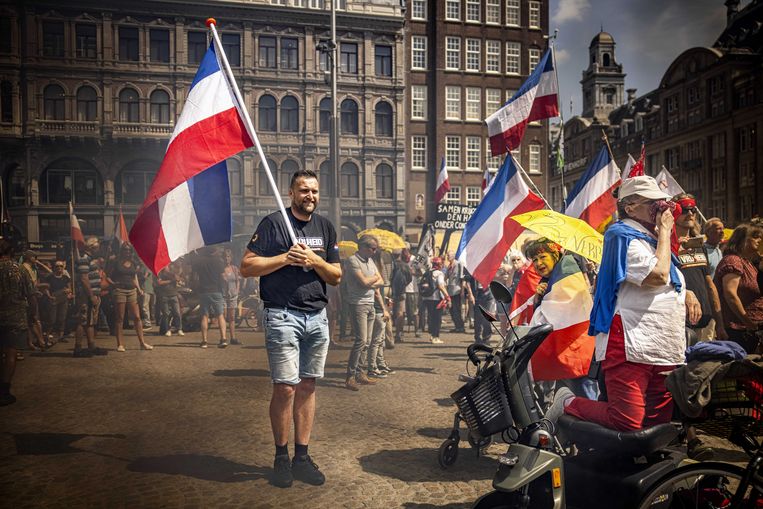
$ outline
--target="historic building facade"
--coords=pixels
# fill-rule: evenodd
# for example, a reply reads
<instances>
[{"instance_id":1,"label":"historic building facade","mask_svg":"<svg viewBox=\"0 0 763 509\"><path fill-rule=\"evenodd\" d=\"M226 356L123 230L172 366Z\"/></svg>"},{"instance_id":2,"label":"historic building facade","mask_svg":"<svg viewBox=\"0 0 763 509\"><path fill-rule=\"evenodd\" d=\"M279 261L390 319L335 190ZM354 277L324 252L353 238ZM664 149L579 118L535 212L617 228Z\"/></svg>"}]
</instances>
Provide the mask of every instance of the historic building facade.
<instances>
[{"instance_id":1,"label":"historic building facade","mask_svg":"<svg viewBox=\"0 0 763 509\"><path fill-rule=\"evenodd\" d=\"M411 240L417 240L422 223L434 220L434 192L437 173L443 160L448 170L451 189L446 201L475 206L482 197L481 185L485 168L495 172L503 161L502 157L491 157L484 119L512 97L542 56L547 46L549 4L547 0L407 0L406 68L410 70L407 87L408 114L406 118L408 139L406 205L406 232ZM515 151L515 156L540 189L545 189L548 148L547 121L529 125L521 147Z\"/></svg>"},{"instance_id":2,"label":"historic building facade","mask_svg":"<svg viewBox=\"0 0 763 509\"><path fill-rule=\"evenodd\" d=\"M204 19L215 15L223 46L282 194L286 196L290 174L300 168L318 169L323 189L320 211L327 212L332 195L328 160L331 105L327 55L315 50L318 43L330 38L330 3L319 0L208 2L204 5L142 0L105 4L84 0L65 4L50 1L22 2L0 6L0 170L10 217L30 241L51 240L68 235L67 202L73 201L86 233L110 236L121 208L130 225L155 174L197 68L209 41ZM404 19L401 4L394 0L368 2L340 1L337 19L338 99L340 106L340 198L344 236L374 225L400 231L405 223ZM228 160L235 234L249 234L263 216L277 209L257 152L253 148Z\"/></svg>"}]
</instances>

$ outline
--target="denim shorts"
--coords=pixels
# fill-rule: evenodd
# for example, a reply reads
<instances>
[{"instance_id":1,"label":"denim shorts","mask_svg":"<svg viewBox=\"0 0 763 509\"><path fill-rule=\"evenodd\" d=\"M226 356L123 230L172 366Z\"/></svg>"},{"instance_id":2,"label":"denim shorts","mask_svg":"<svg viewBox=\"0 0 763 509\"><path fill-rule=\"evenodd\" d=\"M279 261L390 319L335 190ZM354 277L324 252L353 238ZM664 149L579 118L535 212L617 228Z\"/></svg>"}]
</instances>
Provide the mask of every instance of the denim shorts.
<instances>
[{"instance_id":1,"label":"denim shorts","mask_svg":"<svg viewBox=\"0 0 763 509\"><path fill-rule=\"evenodd\" d=\"M217 292L215 293L200 293L200 305L201 313L211 317L215 317L224 314L225 303L223 298L222 293Z\"/></svg>"},{"instance_id":2,"label":"denim shorts","mask_svg":"<svg viewBox=\"0 0 763 509\"><path fill-rule=\"evenodd\" d=\"M264 308L263 315L267 350L272 382L293 385L298 384L302 378L322 378L324 374L324 367L329 344L329 330L326 309L310 313L286 308Z\"/></svg>"}]
</instances>

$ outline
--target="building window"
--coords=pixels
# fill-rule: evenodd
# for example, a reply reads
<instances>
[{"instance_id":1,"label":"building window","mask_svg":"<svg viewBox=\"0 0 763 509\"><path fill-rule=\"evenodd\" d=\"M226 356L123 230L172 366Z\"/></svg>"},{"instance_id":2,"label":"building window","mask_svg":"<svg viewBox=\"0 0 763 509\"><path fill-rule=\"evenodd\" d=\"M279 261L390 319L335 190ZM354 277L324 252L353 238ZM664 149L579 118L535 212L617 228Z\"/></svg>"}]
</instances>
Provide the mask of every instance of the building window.
<instances>
[{"instance_id":1,"label":"building window","mask_svg":"<svg viewBox=\"0 0 763 509\"><path fill-rule=\"evenodd\" d=\"M140 122L139 107L139 97L137 91L131 88L126 88L119 93L119 118L120 122L128 122L135 123Z\"/></svg>"},{"instance_id":2,"label":"building window","mask_svg":"<svg viewBox=\"0 0 763 509\"><path fill-rule=\"evenodd\" d=\"M506 0L506 25L513 26L520 26L521 17L520 16L520 0Z\"/></svg>"},{"instance_id":3,"label":"building window","mask_svg":"<svg viewBox=\"0 0 763 509\"><path fill-rule=\"evenodd\" d=\"M446 37L446 69L451 70L459 70L461 65L461 39L458 37Z\"/></svg>"},{"instance_id":4,"label":"building window","mask_svg":"<svg viewBox=\"0 0 763 509\"><path fill-rule=\"evenodd\" d=\"M156 124L170 124L170 114L169 110L170 104L168 92L161 90L155 90L150 97L150 122Z\"/></svg>"},{"instance_id":5,"label":"building window","mask_svg":"<svg viewBox=\"0 0 763 509\"><path fill-rule=\"evenodd\" d=\"M231 67L241 67L241 58L240 51L241 53L240 34L224 33L221 36L222 47L225 54Z\"/></svg>"},{"instance_id":6,"label":"building window","mask_svg":"<svg viewBox=\"0 0 763 509\"><path fill-rule=\"evenodd\" d=\"M264 166L261 161L258 165L257 175L258 173L258 194L261 196L268 196L272 194L272 189ZM266 159L267 165L271 172L276 183L278 175L277 170L277 164L270 158Z\"/></svg>"},{"instance_id":7,"label":"building window","mask_svg":"<svg viewBox=\"0 0 763 509\"><path fill-rule=\"evenodd\" d=\"M128 164L117 176L114 183L115 199L116 203L139 205L144 201L156 173L158 167L155 163L148 161L140 161Z\"/></svg>"},{"instance_id":8,"label":"building window","mask_svg":"<svg viewBox=\"0 0 763 509\"><path fill-rule=\"evenodd\" d=\"M541 173L541 148L540 144L534 143L529 144L529 173Z\"/></svg>"},{"instance_id":9,"label":"building window","mask_svg":"<svg viewBox=\"0 0 763 509\"><path fill-rule=\"evenodd\" d=\"M425 169L427 165L427 156L426 152L427 148L427 140L426 136L413 136L411 140L411 160L412 168L421 169Z\"/></svg>"},{"instance_id":10,"label":"building window","mask_svg":"<svg viewBox=\"0 0 763 509\"><path fill-rule=\"evenodd\" d=\"M666 149L665 160L669 170L677 170L679 167L680 153L679 148Z\"/></svg>"},{"instance_id":11,"label":"building window","mask_svg":"<svg viewBox=\"0 0 763 509\"><path fill-rule=\"evenodd\" d=\"M237 159L231 158L226 160L226 164L228 171L228 177L230 189L230 194L233 196L238 196L242 195L242 177L241 162Z\"/></svg>"},{"instance_id":12,"label":"building window","mask_svg":"<svg viewBox=\"0 0 763 509\"><path fill-rule=\"evenodd\" d=\"M470 206L474 206L478 205L481 200L481 187L477 186L466 186L466 205Z\"/></svg>"},{"instance_id":13,"label":"building window","mask_svg":"<svg viewBox=\"0 0 763 509\"><path fill-rule=\"evenodd\" d=\"M390 137L393 135L393 119L392 108L389 103L382 101L377 104L375 110L375 131L377 136Z\"/></svg>"},{"instance_id":14,"label":"building window","mask_svg":"<svg viewBox=\"0 0 763 509\"><path fill-rule=\"evenodd\" d=\"M499 109L502 103L501 100L501 93L502 93L500 89L489 88L485 90L485 96L486 116L492 115L496 111Z\"/></svg>"},{"instance_id":15,"label":"building window","mask_svg":"<svg viewBox=\"0 0 763 509\"><path fill-rule=\"evenodd\" d=\"M207 50L207 41L205 32L199 32L193 31L187 33L188 51L188 64L200 64Z\"/></svg>"},{"instance_id":16,"label":"building window","mask_svg":"<svg viewBox=\"0 0 763 509\"><path fill-rule=\"evenodd\" d=\"M480 72L481 47L481 43L480 39L467 38L466 43L466 70Z\"/></svg>"},{"instance_id":17,"label":"building window","mask_svg":"<svg viewBox=\"0 0 763 509\"><path fill-rule=\"evenodd\" d=\"M446 0L446 4L445 19L451 21L461 21L461 4L460 0Z\"/></svg>"},{"instance_id":18,"label":"building window","mask_svg":"<svg viewBox=\"0 0 763 509\"><path fill-rule=\"evenodd\" d=\"M446 136L446 166L448 170L459 170L461 167L461 136Z\"/></svg>"},{"instance_id":19,"label":"building window","mask_svg":"<svg viewBox=\"0 0 763 509\"><path fill-rule=\"evenodd\" d=\"M17 167L9 172L8 173L6 179L6 188L7 203L11 206L24 206L26 202L26 179L25 172L21 167Z\"/></svg>"},{"instance_id":20,"label":"building window","mask_svg":"<svg viewBox=\"0 0 763 509\"><path fill-rule=\"evenodd\" d=\"M754 149L754 133L755 131L754 126L741 127L743 128L738 129L739 149L740 152L745 152L750 151Z\"/></svg>"},{"instance_id":21,"label":"building window","mask_svg":"<svg viewBox=\"0 0 763 509\"><path fill-rule=\"evenodd\" d=\"M723 159L726 157L725 140L725 133L720 133L712 136L711 151L711 159Z\"/></svg>"},{"instance_id":22,"label":"building window","mask_svg":"<svg viewBox=\"0 0 763 509\"><path fill-rule=\"evenodd\" d=\"M540 59L541 53L540 49L536 48L529 48L528 51L529 71L527 72L532 73L538 64Z\"/></svg>"},{"instance_id":23,"label":"building window","mask_svg":"<svg viewBox=\"0 0 763 509\"><path fill-rule=\"evenodd\" d=\"M258 130L263 131L272 132L276 132L276 101L274 97L270 95L262 95L258 102Z\"/></svg>"},{"instance_id":24,"label":"building window","mask_svg":"<svg viewBox=\"0 0 763 509\"><path fill-rule=\"evenodd\" d=\"M506 44L506 74L520 74L520 65L521 43L508 41Z\"/></svg>"},{"instance_id":25,"label":"building window","mask_svg":"<svg viewBox=\"0 0 763 509\"><path fill-rule=\"evenodd\" d=\"M170 59L169 40L169 31L162 29L151 29L149 34L150 36L150 62L169 63Z\"/></svg>"},{"instance_id":26,"label":"building window","mask_svg":"<svg viewBox=\"0 0 763 509\"><path fill-rule=\"evenodd\" d=\"M486 10L485 15L486 24L500 24L500 0L486 0Z\"/></svg>"},{"instance_id":27,"label":"building window","mask_svg":"<svg viewBox=\"0 0 763 509\"><path fill-rule=\"evenodd\" d=\"M299 68L298 61L298 39L294 38L281 38L281 60L280 65L281 69L296 70Z\"/></svg>"},{"instance_id":28,"label":"building window","mask_svg":"<svg viewBox=\"0 0 763 509\"><path fill-rule=\"evenodd\" d=\"M418 20L427 20L427 0L412 0L411 5L411 19Z\"/></svg>"},{"instance_id":29,"label":"building window","mask_svg":"<svg viewBox=\"0 0 763 509\"><path fill-rule=\"evenodd\" d=\"M427 69L427 36L412 36L411 40L412 42L412 49L411 47L412 55L412 69L423 70Z\"/></svg>"},{"instance_id":30,"label":"building window","mask_svg":"<svg viewBox=\"0 0 763 509\"><path fill-rule=\"evenodd\" d=\"M97 95L94 89L88 86L81 86L77 92L77 121L95 121L97 117Z\"/></svg>"},{"instance_id":31,"label":"building window","mask_svg":"<svg viewBox=\"0 0 763 509\"><path fill-rule=\"evenodd\" d=\"M43 38L42 55L48 57L63 57L64 55L65 44L64 33L64 26L63 22L43 22L42 26Z\"/></svg>"},{"instance_id":32,"label":"building window","mask_svg":"<svg viewBox=\"0 0 763 509\"><path fill-rule=\"evenodd\" d=\"M445 86L446 98L445 118L448 120L461 120L461 88L457 86Z\"/></svg>"},{"instance_id":33,"label":"building window","mask_svg":"<svg viewBox=\"0 0 763 509\"><path fill-rule=\"evenodd\" d=\"M332 103L330 98L326 97L321 100L319 104L319 133L329 133L331 129Z\"/></svg>"},{"instance_id":34,"label":"building window","mask_svg":"<svg viewBox=\"0 0 763 509\"><path fill-rule=\"evenodd\" d=\"M259 67L274 69L276 68L276 38L271 36L259 36Z\"/></svg>"},{"instance_id":35,"label":"building window","mask_svg":"<svg viewBox=\"0 0 763 509\"><path fill-rule=\"evenodd\" d=\"M331 184L332 177L331 173L332 171L328 161L325 161L320 164L318 172L319 188L320 194L325 197L334 196Z\"/></svg>"},{"instance_id":36,"label":"building window","mask_svg":"<svg viewBox=\"0 0 763 509\"><path fill-rule=\"evenodd\" d=\"M481 167L481 142L482 138L478 136L466 136L466 169L480 171Z\"/></svg>"},{"instance_id":37,"label":"building window","mask_svg":"<svg viewBox=\"0 0 763 509\"><path fill-rule=\"evenodd\" d=\"M490 138L485 138L486 146L486 159L487 167L492 173L496 173L502 162L502 156L492 156L491 146L490 143Z\"/></svg>"},{"instance_id":38,"label":"building window","mask_svg":"<svg viewBox=\"0 0 763 509\"><path fill-rule=\"evenodd\" d=\"M281 102L281 113L280 117L281 123L280 130L283 132L299 132L299 105L297 99L292 96L285 96Z\"/></svg>"},{"instance_id":39,"label":"building window","mask_svg":"<svg viewBox=\"0 0 763 509\"><path fill-rule=\"evenodd\" d=\"M341 186L340 191L341 196L352 198L359 198L359 173L358 168L353 162L346 162L341 166L340 177L340 182Z\"/></svg>"},{"instance_id":40,"label":"building window","mask_svg":"<svg viewBox=\"0 0 763 509\"><path fill-rule=\"evenodd\" d=\"M724 91L725 87L723 76L716 76L709 79L708 82L708 86L710 95L712 96L720 94Z\"/></svg>"},{"instance_id":41,"label":"building window","mask_svg":"<svg viewBox=\"0 0 763 509\"><path fill-rule=\"evenodd\" d=\"M42 174L40 180L40 188L41 202L45 204L65 204L71 201L79 205L83 204L94 205L103 204L103 188L100 176L96 170L87 162L75 159L55 161ZM141 199L146 198L144 193Z\"/></svg>"},{"instance_id":42,"label":"building window","mask_svg":"<svg viewBox=\"0 0 763 509\"><path fill-rule=\"evenodd\" d=\"M329 52L320 50L316 48L316 60L318 63L318 70L324 72L329 71L330 67ZM318 44L328 44L328 40L320 40Z\"/></svg>"},{"instance_id":43,"label":"building window","mask_svg":"<svg viewBox=\"0 0 763 509\"><path fill-rule=\"evenodd\" d=\"M500 73L500 48L501 42L497 40L486 40L486 54L485 71L489 73Z\"/></svg>"},{"instance_id":44,"label":"building window","mask_svg":"<svg viewBox=\"0 0 763 509\"><path fill-rule=\"evenodd\" d=\"M96 59L97 54L97 45L96 26L91 24L76 24L76 54L78 58Z\"/></svg>"},{"instance_id":45,"label":"building window","mask_svg":"<svg viewBox=\"0 0 763 509\"><path fill-rule=\"evenodd\" d=\"M358 135L358 107L356 102L351 99L345 99L341 104L340 110L341 134L351 134Z\"/></svg>"},{"instance_id":46,"label":"building window","mask_svg":"<svg viewBox=\"0 0 763 509\"><path fill-rule=\"evenodd\" d=\"M375 45L375 72L376 76L392 77L392 47L385 45Z\"/></svg>"},{"instance_id":47,"label":"building window","mask_svg":"<svg viewBox=\"0 0 763 509\"><path fill-rule=\"evenodd\" d=\"M11 51L12 41L11 22L10 18L4 17L0 17L0 53L10 53Z\"/></svg>"},{"instance_id":48,"label":"building window","mask_svg":"<svg viewBox=\"0 0 763 509\"><path fill-rule=\"evenodd\" d=\"M418 120L426 120L427 114L427 87L423 85L411 85L411 118Z\"/></svg>"},{"instance_id":49,"label":"building window","mask_svg":"<svg viewBox=\"0 0 763 509\"><path fill-rule=\"evenodd\" d=\"M340 68L342 73L357 74L358 70L358 48L356 43L341 43L340 48Z\"/></svg>"},{"instance_id":50,"label":"building window","mask_svg":"<svg viewBox=\"0 0 763 509\"><path fill-rule=\"evenodd\" d=\"M666 99L666 109L668 113L678 112L678 95L674 95Z\"/></svg>"},{"instance_id":51,"label":"building window","mask_svg":"<svg viewBox=\"0 0 763 509\"><path fill-rule=\"evenodd\" d=\"M457 203L461 203L461 186L451 186L450 190L449 190L444 199L445 202Z\"/></svg>"},{"instance_id":52,"label":"building window","mask_svg":"<svg viewBox=\"0 0 763 509\"><path fill-rule=\"evenodd\" d=\"M393 168L386 164L380 164L376 170L376 195L377 199L393 199Z\"/></svg>"},{"instance_id":53,"label":"building window","mask_svg":"<svg viewBox=\"0 0 763 509\"><path fill-rule=\"evenodd\" d=\"M481 23L481 0L466 0L466 21L470 22Z\"/></svg>"},{"instance_id":54,"label":"building window","mask_svg":"<svg viewBox=\"0 0 763 509\"><path fill-rule=\"evenodd\" d=\"M528 24L530 28L534 28L538 29L541 28L540 9L540 2L536 1L529 1L528 4L529 20Z\"/></svg>"},{"instance_id":55,"label":"building window","mask_svg":"<svg viewBox=\"0 0 763 509\"><path fill-rule=\"evenodd\" d=\"M47 120L65 120L65 98L63 89L58 85L49 85L44 88L43 97L44 102L43 107L44 118Z\"/></svg>"},{"instance_id":56,"label":"building window","mask_svg":"<svg viewBox=\"0 0 763 509\"><path fill-rule=\"evenodd\" d=\"M123 61L139 61L139 47L138 28L121 26L119 29L119 59Z\"/></svg>"},{"instance_id":57,"label":"building window","mask_svg":"<svg viewBox=\"0 0 763 509\"><path fill-rule=\"evenodd\" d=\"M2 81L0 84L0 122L7 123L13 123L13 109L12 86L10 81Z\"/></svg>"},{"instance_id":58,"label":"building window","mask_svg":"<svg viewBox=\"0 0 763 509\"><path fill-rule=\"evenodd\" d=\"M478 87L466 87L466 120L477 121L482 121L481 110L481 89Z\"/></svg>"},{"instance_id":59,"label":"building window","mask_svg":"<svg viewBox=\"0 0 763 509\"><path fill-rule=\"evenodd\" d=\"M291 178L293 174L299 171L299 166L297 162L291 159L286 159L283 163L279 172L279 188L281 192L284 196L288 195L291 183Z\"/></svg>"}]
</instances>

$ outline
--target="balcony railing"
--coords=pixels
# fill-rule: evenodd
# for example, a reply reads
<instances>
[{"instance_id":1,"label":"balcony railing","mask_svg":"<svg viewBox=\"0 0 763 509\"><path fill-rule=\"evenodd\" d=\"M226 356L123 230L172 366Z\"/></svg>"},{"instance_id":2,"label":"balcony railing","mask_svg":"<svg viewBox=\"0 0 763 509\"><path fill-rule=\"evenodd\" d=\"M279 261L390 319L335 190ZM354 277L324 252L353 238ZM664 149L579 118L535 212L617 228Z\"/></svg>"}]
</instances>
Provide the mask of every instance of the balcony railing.
<instances>
[{"instance_id":1,"label":"balcony railing","mask_svg":"<svg viewBox=\"0 0 763 509\"><path fill-rule=\"evenodd\" d=\"M154 137L166 137L172 134L174 128L174 124L158 124L131 122L115 122L113 125L113 131L115 135L149 136Z\"/></svg>"},{"instance_id":2,"label":"balcony railing","mask_svg":"<svg viewBox=\"0 0 763 509\"><path fill-rule=\"evenodd\" d=\"M99 122L95 121L52 120L45 119L43 120L38 120L38 128L40 132L54 133L59 134L100 134L99 129Z\"/></svg>"}]
</instances>

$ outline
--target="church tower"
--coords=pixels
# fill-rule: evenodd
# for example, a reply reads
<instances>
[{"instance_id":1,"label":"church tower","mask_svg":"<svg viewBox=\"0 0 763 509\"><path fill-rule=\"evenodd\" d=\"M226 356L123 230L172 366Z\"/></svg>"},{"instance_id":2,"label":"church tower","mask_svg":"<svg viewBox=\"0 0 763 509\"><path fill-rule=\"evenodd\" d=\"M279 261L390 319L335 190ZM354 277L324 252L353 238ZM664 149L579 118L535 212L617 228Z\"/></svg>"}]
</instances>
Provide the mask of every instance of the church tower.
<instances>
[{"instance_id":1,"label":"church tower","mask_svg":"<svg viewBox=\"0 0 763 509\"><path fill-rule=\"evenodd\" d=\"M615 41L610 34L602 30L592 40L589 47L589 68L583 72L581 81L583 97L582 117L595 119L603 123L607 123L609 113L620 106L625 102L624 87L625 75L622 71L622 65L617 63L615 57Z\"/></svg>"}]
</instances>

